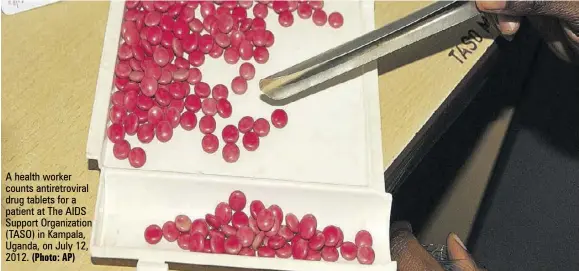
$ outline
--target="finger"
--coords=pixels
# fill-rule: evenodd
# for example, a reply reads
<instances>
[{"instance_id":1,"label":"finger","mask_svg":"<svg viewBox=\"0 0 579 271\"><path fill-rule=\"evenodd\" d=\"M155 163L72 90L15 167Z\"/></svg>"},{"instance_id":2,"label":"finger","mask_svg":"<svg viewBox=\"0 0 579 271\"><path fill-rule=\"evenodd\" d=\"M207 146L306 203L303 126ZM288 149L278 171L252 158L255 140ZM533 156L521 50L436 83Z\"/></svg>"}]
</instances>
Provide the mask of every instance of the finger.
<instances>
[{"instance_id":1,"label":"finger","mask_svg":"<svg viewBox=\"0 0 579 271\"><path fill-rule=\"evenodd\" d=\"M550 49L561 59L568 62L579 64L579 38L568 28L557 19L555 18L541 18L531 16L529 20L532 26L539 32Z\"/></svg>"},{"instance_id":2,"label":"finger","mask_svg":"<svg viewBox=\"0 0 579 271\"><path fill-rule=\"evenodd\" d=\"M447 236L447 250L450 260L456 262L457 268L455 269L467 271L468 270L478 270L477 266L472 258L468 252L465 245L457 235L452 233Z\"/></svg>"},{"instance_id":3,"label":"finger","mask_svg":"<svg viewBox=\"0 0 579 271\"><path fill-rule=\"evenodd\" d=\"M498 23L498 27L502 34L505 35L513 35L519 30L520 24L520 17L516 17L507 15L498 15L497 18Z\"/></svg>"},{"instance_id":4,"label":"finger","mask_svg":"<svg viewBox=\"0 0 579 271\"><path fill-rule=\"evenodd\" d=\"M477 1L477 6L481 11L514 16L532 16L536 15L547 16L552 16L567 22L573 30L579 30L579 1Z\"/></svg>"},{"instance_id":5,"label":"finger","mask_svg":"<svg viewBox=\"0 0 579 271\"><path fill-rule=\"evenodd\" d=\"M579 31L575 30L567 23L562 23L563 29L565 32L565 33L569 38L572 43L573 44L579 48L579 36ZM579 49L578 48L578 53L579 51Z\"/></svg>"},{"instance_id":6,"label":"finger","mask_svg":"<svg viewBox=\"0 0 579 271\"><path fill-rule=\"evenodd\" d=\"M392 225L390 238L391 246L391 253L393 258L397 263L399 271L412 271L416 270L431 271L443 271L443 269L437 261L425 250L412 233L412 230L409 224L405 222L397 222Z\"/></svg>"}]
</instances>

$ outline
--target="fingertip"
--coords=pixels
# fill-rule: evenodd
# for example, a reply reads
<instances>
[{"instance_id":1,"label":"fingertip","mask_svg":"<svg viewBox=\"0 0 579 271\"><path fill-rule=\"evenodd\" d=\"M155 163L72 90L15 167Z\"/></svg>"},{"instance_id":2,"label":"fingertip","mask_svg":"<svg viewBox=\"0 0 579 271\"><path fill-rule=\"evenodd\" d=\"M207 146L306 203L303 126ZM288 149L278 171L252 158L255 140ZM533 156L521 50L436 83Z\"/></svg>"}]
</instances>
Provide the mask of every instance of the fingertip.
<instances>
[{"instance_id":1,"label":"fingertip","mask_svg":"<svg viewBox=\"0 0 579 271\"><path fill-rule=\"evenodd\" d=\"M579 46L579 30L575 31L569 24L565 22L561 22L563 29L565 33L571 40L573 42L577 45L575 46Z\"/></svg>"},{"instance_id":2,"label":"fingertip","mask_svg":"<svg viewBox=\"0 0 579 271\"><path fill-rule=\"evenodd\" d=\"M476 1L477 8L481 11L485 11L489 12L498 11L502 10L506 8L506 1Z\"/></svg>"},{"instance_id":3,"label":"fingertip","mask_svg":"<svg viewBox=\"0 0 579 271\"><path fill-rule=\"evenodd\" d=\"M509 16L505 15L498 15L497 18L498 23L498 27L502 34L505 35L513 35L519 30L520 26L520 18L518 17Z\"/></svg>"}]
</instances>

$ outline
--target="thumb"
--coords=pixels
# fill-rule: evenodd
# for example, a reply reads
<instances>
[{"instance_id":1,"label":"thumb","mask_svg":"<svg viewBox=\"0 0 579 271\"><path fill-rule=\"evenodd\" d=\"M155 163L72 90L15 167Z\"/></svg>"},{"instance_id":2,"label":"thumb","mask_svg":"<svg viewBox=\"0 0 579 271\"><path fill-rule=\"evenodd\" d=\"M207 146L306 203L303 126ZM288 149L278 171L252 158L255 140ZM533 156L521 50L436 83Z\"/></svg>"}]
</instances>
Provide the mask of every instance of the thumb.
<instances>
[{"instance_id":1,"label":"thumb","mask_svg":"<svg viewBox=\"0 0 579 271\"><path fill-rule=\"evenodd\" d=\"M469 253L468 252L464 244L456 234L452 233L447 237L447 250L449 259L452 264L452 270L463 271L481 271L484 269L479 269Z\"/></svg>"}]
</instances>

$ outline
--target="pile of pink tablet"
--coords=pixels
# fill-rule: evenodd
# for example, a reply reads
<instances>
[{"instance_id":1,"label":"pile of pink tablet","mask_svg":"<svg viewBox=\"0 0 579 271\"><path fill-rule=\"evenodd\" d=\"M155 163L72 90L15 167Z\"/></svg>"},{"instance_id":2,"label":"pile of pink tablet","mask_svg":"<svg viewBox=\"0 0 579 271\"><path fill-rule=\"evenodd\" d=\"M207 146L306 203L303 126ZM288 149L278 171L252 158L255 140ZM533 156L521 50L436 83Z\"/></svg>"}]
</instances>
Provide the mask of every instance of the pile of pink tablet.
<instances>
[{"instance_id":1,"label":"pile of pink tablet","mask_svg":"<svg viewBox=\"0 0 579 271\"><path fill-rule=\"evenodd\" d=\"M246 151L254 151L258 148L260 139L269 133L270 123L275 127L282 128L287 124L288 116L284 109L275 109L269 117L244 116L237 126L229 125L216 135L216 117L230 118L234 106L228 101L229 89L236 95L243 95L248 90L248 81L255 78L255 66L249 62L240 65L238 77L224 79L223 84L210 85L203 81L202 67L206 57L223 58L225 65L235 65L240 61L253 61L258 64L266 63L270 58L268 48L275 44L275 36L267 27L265 19L270 13L277 14L280 26L289 27L294 23L294 11L302 19L312 19L313 25L322 26L327 24L336 29L343 25L343 16L336 12L325 14L323 1L280 1L262 0L216 1L127 1L121 31L121 39L115 71L114 85L118 91L112 94L109 115L111 123L107 129L107 137L114 144L113 153L117 159L128 159L131 166L139 169L147 162L144 148L131 146L125 137L136 135L139 141L146 144L156 139L160 142L168 142L173 136L173 130L179 127L190 132L198 126L204 136L200 145L206 153L215 153L220 148L220 137L223 142L222 153L223 159L231 164L240 158L239 138Z\"/></svg>"},{"instance_id":2,"label":"pile of pink tablet","mask_svg":"<svg viewBox=\"0 0 579 271\"><path fill-rule=\"evenodd\" d=\"M354 242L344 240L343 232L338 226L330 225L323 228L317 224L316 217L312 214L306 214L300 219L291 213L284 214L281 208L274 204L266 208L264 204L258 200L252 201L249 206L249 215L243 211L248 203L243 191L233 191L230 196L228 202L221 202L217 204L214 213L209 213L205 217L193 220L185 215L178 215L174 221L167 221L162 226L156 225L151 225L146 228L144 234L145 241L151 244L158 244L163 238L169 242L176 242L181 249L194 252L266 257L291 258L298 260L325 261L334 262L338 260L340 256L347 261L357 260L360 264L373 264L375 257L372 236L368 231L361 230L355 235Z\"/></svg>"}]
</instances>

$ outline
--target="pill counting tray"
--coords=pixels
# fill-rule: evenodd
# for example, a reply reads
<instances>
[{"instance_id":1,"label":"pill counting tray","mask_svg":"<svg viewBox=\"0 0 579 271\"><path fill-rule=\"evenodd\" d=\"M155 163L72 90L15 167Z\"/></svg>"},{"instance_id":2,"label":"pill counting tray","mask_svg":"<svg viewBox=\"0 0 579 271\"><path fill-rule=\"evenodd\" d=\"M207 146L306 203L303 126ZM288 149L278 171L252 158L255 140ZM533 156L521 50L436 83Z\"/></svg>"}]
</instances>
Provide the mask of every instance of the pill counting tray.
<instances>
[{"instance_id":1,"label":"pill counting tray","mask_svg":"<svg viewBox=\"0 0 579 271\"><path fill-rule=\"evenodd\" d=\"M229 94L234 113L227 119L217 118L216 136L226 124L236 124L240 118L247 115L269 119L271 112L278 106L287 110L289 118L288 125L282 129L271 128L270 134L261 140L258 151L250 152L241 147L241 155L237 163L229 164L222 159L220 150L213 154L204 153L201 147L202 134L197 128L192 131L176 128L172 139L165 144L155 140L148 144L141 144L134 135L127 138L133 148L139 146L146 150L147 160L142 169L132 169L127 160L118 160L113 156L112 145L105 136L110 96L116 89L112 87L124 7L124 1L111 1L87 146L87 158L97 160L101 173L91 245L91 256L99 258L138 259L141 266L170 262L283 270L355 270L360 269L395 270L396 263L391 262L388 238L391 196L384 193L378 96L377 71L372 69L359 76L315 94L285 105L272 105L261 99L257 84L259 79L292 65L369 31L374 28L373 1L326 1L325 10L342 12L345 22L342 28L318 27L310 21L295 16L295 24L289 28L280 27L276 16L269 15L265 21L275 36L275 43L270 49L269 61L262 65L251 61L256 67L256 78L250 81L248 91L243 95ZM374 235L376 258L374 265L366 266L341 259L335 263L206 254L182 251L175 243L162 242L153 246L144 241L143 232L146 226L172 219L178 214L186 214L193 218L199 218L212 211L218 202L225 201L233 190L242 190L248 197L248 201L259 199L267 205L278 204L287 212L293 212L299 217L307 213L316 215L319 226L338 225L344 230L345 239L352 240L357 230L366 229ZM222 58L216 59L207 56L205 64L200 67L205 82L212 86L219 83L228 85L237 74L241 60L235 65L226 64Z\"/></svg>"}]
</instances>

